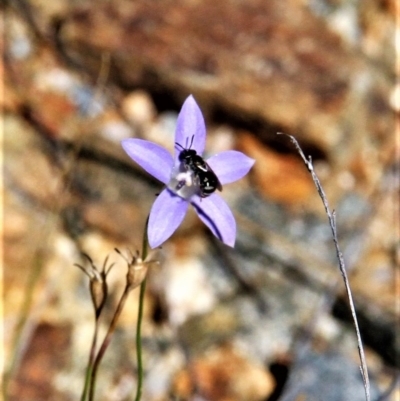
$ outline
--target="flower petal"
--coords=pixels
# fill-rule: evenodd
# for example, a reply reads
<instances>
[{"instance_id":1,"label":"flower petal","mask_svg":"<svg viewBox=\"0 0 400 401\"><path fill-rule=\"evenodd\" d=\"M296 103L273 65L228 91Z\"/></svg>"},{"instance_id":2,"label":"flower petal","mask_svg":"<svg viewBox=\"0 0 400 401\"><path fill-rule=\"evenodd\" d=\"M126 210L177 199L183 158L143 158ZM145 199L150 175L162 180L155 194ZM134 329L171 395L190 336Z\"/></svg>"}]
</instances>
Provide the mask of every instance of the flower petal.
<instances>
[{"instance_id":1,"label":"flower petal","mask_svg":"<svg viewBox=\"0 0 400 401\"><path fill-rule=\"evenodd\" d=\"M200 156L204 152L206 137L206 131L204 118L200 109L192 95L190 95L185 101L178 116L175 137L175 142L184 148L189 148L195 150ZM176 160L181 149L175 145L175 158Z\"/></svg>"},{"instance_id":2,"label":"flower petal","mask_svg":"<svg viewBox=\"0 0 400 401\"><path fill-rule=\"evenodd\" d=\"M184 219L188 206L188 202L178 196L171 193L168 189L164 189L158 196L151 209L148 226L148 238L150 247L155 248L159 246L171 236Z\"/></svg>"},{"instance_id":3,"label":"flower petal","mask_svg":"<svg viewBox=\"0 0 400 401\"><path fill-rule=\"evenodd\" d=\"M121 144L126 153L138 164L146 171L153 176L165 184L169 182L172 169L174 162L170 153L161 146L149 141L135 138L122 140Z\"/></svg>"},{"instance_id":4,"label":"flower petal","mask_svg":"<svg viewBox=\"0 0 400 401\"><path fill-rule=\"evenodd\" d=\"M246 175L249 171L255 162L255 160L250 158L244 154L238 151L230 150L232 151L225 151L217 154L207 159L207 162L217 176L221 184L224 185L235 181L240 179Z\"/></svg>"},{"instance_id":5,"label":"flower petal","mask_svg":"<svg viewBox=\"0 0 400 401\"><path fill-rule=\"evenodd\" d=\"M233 247L235 242L236 234L236 224L235 219L229 207L223 199L215 193L206 198L201 198L197 196L193 197L191 201L199 217L215 236L227 245Z\"/></svg>"}]
</instances>

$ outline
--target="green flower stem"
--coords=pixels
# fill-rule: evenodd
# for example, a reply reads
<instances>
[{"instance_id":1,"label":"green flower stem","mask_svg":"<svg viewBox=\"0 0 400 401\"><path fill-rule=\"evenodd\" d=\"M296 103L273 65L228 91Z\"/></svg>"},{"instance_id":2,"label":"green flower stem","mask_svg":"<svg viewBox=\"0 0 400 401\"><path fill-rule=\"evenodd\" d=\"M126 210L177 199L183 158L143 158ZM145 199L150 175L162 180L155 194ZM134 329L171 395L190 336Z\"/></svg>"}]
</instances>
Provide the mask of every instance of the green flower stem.
<instances>
[{"instance_id":1,"label":"green flower stem","mask_svg":"<svg viewBox=\"0 0 400 401\"><path fill-rule=\"evenodd\" d=\"M85 377L84 389L83 389L80 401L86 401L89 385L93 369L93 365L95 358L95 354L97 342L99 326L99 316L96 316L95 322L95 326L94 331L92 343L87 367Z\"/></svg>"},{"instance_id":2,"label":"green flower stem","mask_svg":"<svg viewBox=\"0 0 400 401\"><path fill-rule=\"evenodd\" d=\"M136 333L136 341L137 361L138 377L137 390L136 394L135 401L140 401L143 389L143 373L142 350L142 342L141 331L143 314L144 302L144 298L146 287L146 282L147 278L145 278L141 284L140 287L139 304L138 315ZM142 260L145 260L147 258L148 250L147 229L148 225L148 218L147 218L143 237L142 248Z\"/></svg>"},{"instance_id":3,"label":"green flower stem","mask_svg":"<svg viewBox=\"0 0 400 401\"><path fill-rule=\"evenodd\" d=\"M139 305L137 325L136 334L136 342L137 360L138 380L137 387L137 391L135 401L140 401L142 393L143 379L143 374L142 351L142 347L141 328L142 322L144 301L144 297L146 286L146 277L140 285Z\"/></svg>"}]
</instances>

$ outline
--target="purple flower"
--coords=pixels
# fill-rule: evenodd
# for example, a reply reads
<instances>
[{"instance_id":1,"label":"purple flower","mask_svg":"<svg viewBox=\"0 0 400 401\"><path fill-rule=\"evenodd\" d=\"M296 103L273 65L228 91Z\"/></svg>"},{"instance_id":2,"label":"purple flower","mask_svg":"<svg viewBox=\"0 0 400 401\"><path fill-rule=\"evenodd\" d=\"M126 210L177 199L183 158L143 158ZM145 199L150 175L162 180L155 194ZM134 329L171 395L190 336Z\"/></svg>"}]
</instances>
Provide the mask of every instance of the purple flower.
<instances>
[{"instance_id":1,"label":"purple flower","mask_svg":"<svg viewBox=\"0 0 400 401\"><path fill-rule=\"evenodd\" d=\"M236 232L236 224L233 214L223 199L213 191L219 186L234 182L247 174L255 161L238 151L225 151L210 157L205 163L201 156L205 149L206 132L204 120L202 113L193 97L189 96L184 103L178 116L175 137L175 153L174 157L164 148L154 143L140 139L127 139L122 141L122 147L131 158L150 174L166 185L165 189L159 194L151 209L148 226L148 235L149 245L153 248L158 247L170 237L182 222L188 209L189 203L193 205L199 217L215 236L229 246L234 247ZM189 164L182 156L186 148L194 151L196 163ZM213 181L207 178L215 178L218 185L213 186Z\"/></svg>"}]
</instances>

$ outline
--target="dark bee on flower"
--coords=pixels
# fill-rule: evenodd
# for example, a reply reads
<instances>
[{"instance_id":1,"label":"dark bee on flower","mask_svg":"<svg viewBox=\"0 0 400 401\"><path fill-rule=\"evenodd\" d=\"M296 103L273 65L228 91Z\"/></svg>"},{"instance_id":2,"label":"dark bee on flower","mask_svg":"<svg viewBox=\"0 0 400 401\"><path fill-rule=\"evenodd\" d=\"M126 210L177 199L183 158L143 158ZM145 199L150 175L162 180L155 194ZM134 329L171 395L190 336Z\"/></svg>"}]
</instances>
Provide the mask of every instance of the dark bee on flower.
<instances>
[{"instance_id":1,"label":"dark bee on flower","mask_svg":"<svg viewBox=\"0 0 400 401\"><path fill-rule=\"evenodd\" d=\"M222 186L218 178L214 172L204 159L199 155L197 154L196 150L192 149L193 137L189 148L185 148L181 145L177 143L175 144L182 149L181 150L178 158L180 162L184 164L185 169L190 169L193 173L195 177L198 181L199 189L199 196L203 198L207 197L217 190L222 191Z\"/></svg>"}]
</instances>

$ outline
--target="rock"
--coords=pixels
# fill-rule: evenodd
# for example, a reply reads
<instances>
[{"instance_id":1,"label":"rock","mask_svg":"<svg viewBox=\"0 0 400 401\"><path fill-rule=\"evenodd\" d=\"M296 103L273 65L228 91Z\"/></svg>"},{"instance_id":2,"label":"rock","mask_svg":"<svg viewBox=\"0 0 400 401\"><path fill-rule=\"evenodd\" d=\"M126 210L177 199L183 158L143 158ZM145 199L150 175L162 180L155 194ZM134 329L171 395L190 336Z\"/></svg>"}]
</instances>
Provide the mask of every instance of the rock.
<instances>
[{"instance_id":1,"label":"rock","mask_svg":"<svg viewBox=\"0 0 400 401\"><path fill-rule=\"evenodd\" d=\"M377 67L357 51L358 44L347 44L318 17L300 2L291 1L284 5L278 0L265 2L254 0L245 5L232 0L217 4L211 0L192 2L182 0L173 3L162 1L150 6L146 1L136 1L134 6L124 1L77 9L60 22L60 33L66 54L90 71L98 71L101 53L110 52L113 67L110 78L128 87L145 87L156 94L171 93L171 97L180 97L180 103L187 94L193 93L206 112L221 111L230 118L258 128L264 141L271 141L271 135L278 130L294 134L301 140L329 153L334 149L341 150L331 154L333 163L346 164L354 156L353 147L343 144L356 144L361 131L368 140L382 142L386 132L392 128L391 112L388 100L391 83L384 69Z\"/></svg>"},{"instance_id":2,"label":"rock","mask_svg":"<svg viewBox=\"0 0 400 401\"><path fill-rule=\"evenodd\" d=\"M258 401L265 400L272 392L275 386L274 380L271 374L262 367L251 362L246 356L242 355L231 345L225 345L209 350L204 356L196 358L192 361L188 368L178 373L175 378L174 385L174 392L177 396L185 399L189 399L196 393L211 401Z\"/></svg>"}]
</instances>

